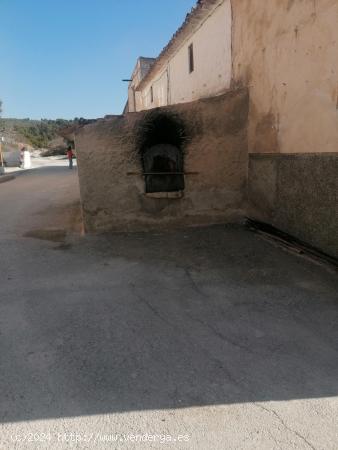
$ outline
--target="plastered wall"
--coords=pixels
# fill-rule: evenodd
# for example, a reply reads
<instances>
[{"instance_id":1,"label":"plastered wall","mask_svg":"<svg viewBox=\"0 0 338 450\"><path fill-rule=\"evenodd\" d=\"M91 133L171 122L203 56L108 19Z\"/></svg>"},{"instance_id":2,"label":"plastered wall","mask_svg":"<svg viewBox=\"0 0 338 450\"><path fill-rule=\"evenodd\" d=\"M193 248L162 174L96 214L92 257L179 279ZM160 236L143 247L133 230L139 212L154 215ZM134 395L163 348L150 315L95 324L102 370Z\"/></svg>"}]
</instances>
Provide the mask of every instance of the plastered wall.
<instances>
[{"instance_id":1,"label":"plastered wall","mask_svg":"<svg viewBox=\"0 0 338 450\"><path fill-rule=\"evenodd\" d=\"M235 84L248 86L250 90L249 139L249 152L266 152L299 153L314 152L337 152L338 142L338 0L232 0L233 16L233 80Z\"/></svg>"},{"instance_id":2,"label":"plastered wall","mask_svg":"<svg viewBox=\"0 0 338 450\"><path fill-rule=\"evenodd\" d=\"M154 75L153 79L141 90L138 110L193 101L203 97L211 96L223 92L230 87L231 77L231 7L230 0L224 0L190 38L185 41L177 53L169 60L168 64L161 73ZM194 48L194 71L189 74L188 55L188 48L191 43ZM152 85L155 98L152 103L150 91Z\"/></svg>"},{"instance_id":3,"label":"plastered wall","mask_svg":"<svg viewBox=\"0 0 338 450\"><path fill-rule=\"evenodd\" d=\"M186 136L186 142L184 146L185 162L184 171L195 173L185 177L185 190L182 198L153 198L145 194L145 186L140 155L137 145L140 126L149 112L134 113L107 119L103 119L79 129L75 137L83 214L86 232L99 232L113 230L134 230L183 225L198 225L241 221L245 215L247 175L247 137L246 132L248 99L247 90L240 90L210 99L160 109L178 115L184 124Z\"/></svg>"}]
</instances>

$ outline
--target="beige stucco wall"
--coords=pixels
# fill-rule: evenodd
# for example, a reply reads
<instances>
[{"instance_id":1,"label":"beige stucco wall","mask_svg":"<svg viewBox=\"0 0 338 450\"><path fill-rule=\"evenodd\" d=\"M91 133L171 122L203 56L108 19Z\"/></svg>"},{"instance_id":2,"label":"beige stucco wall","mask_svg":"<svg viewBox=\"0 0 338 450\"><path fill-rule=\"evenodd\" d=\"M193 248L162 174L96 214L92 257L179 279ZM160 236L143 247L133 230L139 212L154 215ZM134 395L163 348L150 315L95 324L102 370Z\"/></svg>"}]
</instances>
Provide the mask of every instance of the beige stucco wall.
<instances>
[{"instance_id":1,"label":"beige stucco wall","mask_svg":"<svg viewBox=\"0 0 338 450\"><path fill-rule=\"evenodd\" d=\"M209 16L196 30L190 38L183 42L181 47L170 59L166 67L159 73L155 74L148 84L142 89L137 110L148 109L169 104L175 104L193 101L201 98L215 95L224 92L231 85L231 7L230 0L224 0L219 3ZM188 47L192 43L194 47L194 62L195 70L189 74L188 55ZM151 86L153 86L154 101L152 104L150 93Z\"/></svg>"},{"instance_id":2,"label":"beige stucco wall","mask_svg":"<svg viewBox=\"0 0 338 450\"><path fill-rule=\"evenodd\" d=\"M249 148L250 152L280 152L284 153L307 152L336 152L338 144L338 0L232 0L233 14L233 52L234 82L250 87Z\"/></svg>"},{"instance_id":3,"label":"beige stucco wall","mask_svg":"<svg viewBox=\"0 0 338 450\"><path fill-rule=\"evenodd\" d=\"M183 149L185 156L184 172L194 173L185 177L185 189L183 198L153 198L145 193L145 185L138 145L138 138L143 120L155 111L129 114L108 119L103 119L79 129L75 137L82 206L86 232L99 232L113 230L134 230L174 226L237 222L245 217L247 172L248 160L246 126L247 122L248 98L246 90L240 90L210 99L160 109L178 115L183 122L187 139Z\"/></svg>"},{"instance_id":4,"label":"beige stucco wall","mask_svg":"<svg viewBox=\"0 0 338 450\"><path fill-rule=\"evenodd\" d=\"M170 69L168 64L165 70L155 76L151 81L145 88L138 92L137 111L140 111L158 107L167 106L170 102L170 91L172 84L169 80L169 73ZM151 94L150 90L152 86L153 90L153 102L151 102Z\"/></svg>"},{"instance_id":5,"label":"beige stucco wall","mask_svg":"<svg viewBox=\"0 0 338 450\"><path fill-rule=\"evenodd\" d=\"M140 57L137 62L131 77L131 81L128 86L128 112L135 112L138 104L140 104L141 99L140 98L141 93L137 91L137 87L150 69L153 63L153 58L148 58Z\"/></svg>"}]
</instances>

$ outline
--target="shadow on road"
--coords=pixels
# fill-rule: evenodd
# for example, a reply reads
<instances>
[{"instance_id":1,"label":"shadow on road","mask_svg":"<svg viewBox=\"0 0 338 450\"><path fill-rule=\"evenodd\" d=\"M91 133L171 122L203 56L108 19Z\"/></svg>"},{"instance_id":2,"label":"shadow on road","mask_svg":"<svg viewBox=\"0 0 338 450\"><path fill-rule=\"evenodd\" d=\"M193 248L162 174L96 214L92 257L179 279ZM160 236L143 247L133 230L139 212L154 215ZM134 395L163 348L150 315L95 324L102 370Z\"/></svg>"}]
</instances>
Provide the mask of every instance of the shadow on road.
<instances>
[{"instance_id":1,"label":"shadow on road","mask_svg":"<svg viewBox=\"0 0 338 450\"><path fill-rule=\"evenodd\" d=\"M210 227L155 234L121 234L103 237L88 237L74 241L62 251L55 252L51 244L29 239L25 243L22 262L16 260L16 280L5 280L0 311L1 335L1 368L0 372L1 400L1 421L7 422L141 410L308 398L338 396L338 303L336 275L303 259L285 253L239 227Z\"/></svg>"}]
</instances>

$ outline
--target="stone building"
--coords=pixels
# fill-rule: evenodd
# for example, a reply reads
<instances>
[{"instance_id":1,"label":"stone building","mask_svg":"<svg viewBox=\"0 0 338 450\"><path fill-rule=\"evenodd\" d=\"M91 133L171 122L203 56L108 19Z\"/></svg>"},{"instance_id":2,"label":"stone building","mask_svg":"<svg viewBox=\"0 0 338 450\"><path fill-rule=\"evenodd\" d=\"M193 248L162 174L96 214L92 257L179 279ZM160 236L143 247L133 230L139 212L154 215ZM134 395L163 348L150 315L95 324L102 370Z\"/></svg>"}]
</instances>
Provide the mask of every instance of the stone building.
<instances>
[{"instance_id":1,"label":"stone building","mask_svg":"<svg viewBox=\"0 0 338 450\"><path fill-rule=\"evenodd\" d=\"M248 216L268 223L338 258L338 150L338 61L336 57L338 42L338 0L305 1L300 0L200 0L156 60L140 58L129 87L128 113L100 121L78 129L75 138L78 156L80 183L86 230L139 229L161 226L239 221Z\"/></svg>"}]
</instances>

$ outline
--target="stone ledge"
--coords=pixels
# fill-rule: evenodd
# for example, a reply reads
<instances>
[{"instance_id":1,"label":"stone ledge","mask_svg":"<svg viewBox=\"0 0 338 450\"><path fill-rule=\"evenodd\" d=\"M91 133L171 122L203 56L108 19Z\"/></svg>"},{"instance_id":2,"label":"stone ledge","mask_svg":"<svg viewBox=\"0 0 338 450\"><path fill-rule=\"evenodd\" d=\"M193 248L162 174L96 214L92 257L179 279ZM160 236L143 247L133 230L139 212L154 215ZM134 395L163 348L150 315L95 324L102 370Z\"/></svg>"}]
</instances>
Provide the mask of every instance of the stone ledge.
<instances>
[{"instance_id":1,"label":"stone ledge","mask_svg":"<svg viewBox=\"0 0 338 450\"><path fill-rule=\"evenodd\" d=\"M148 198L161 199L180 199L184 197L184 192L182 191L178 191L176 192L165 192L149 193L145 193L144 196Z\"/></svg>"}]
</instances>

